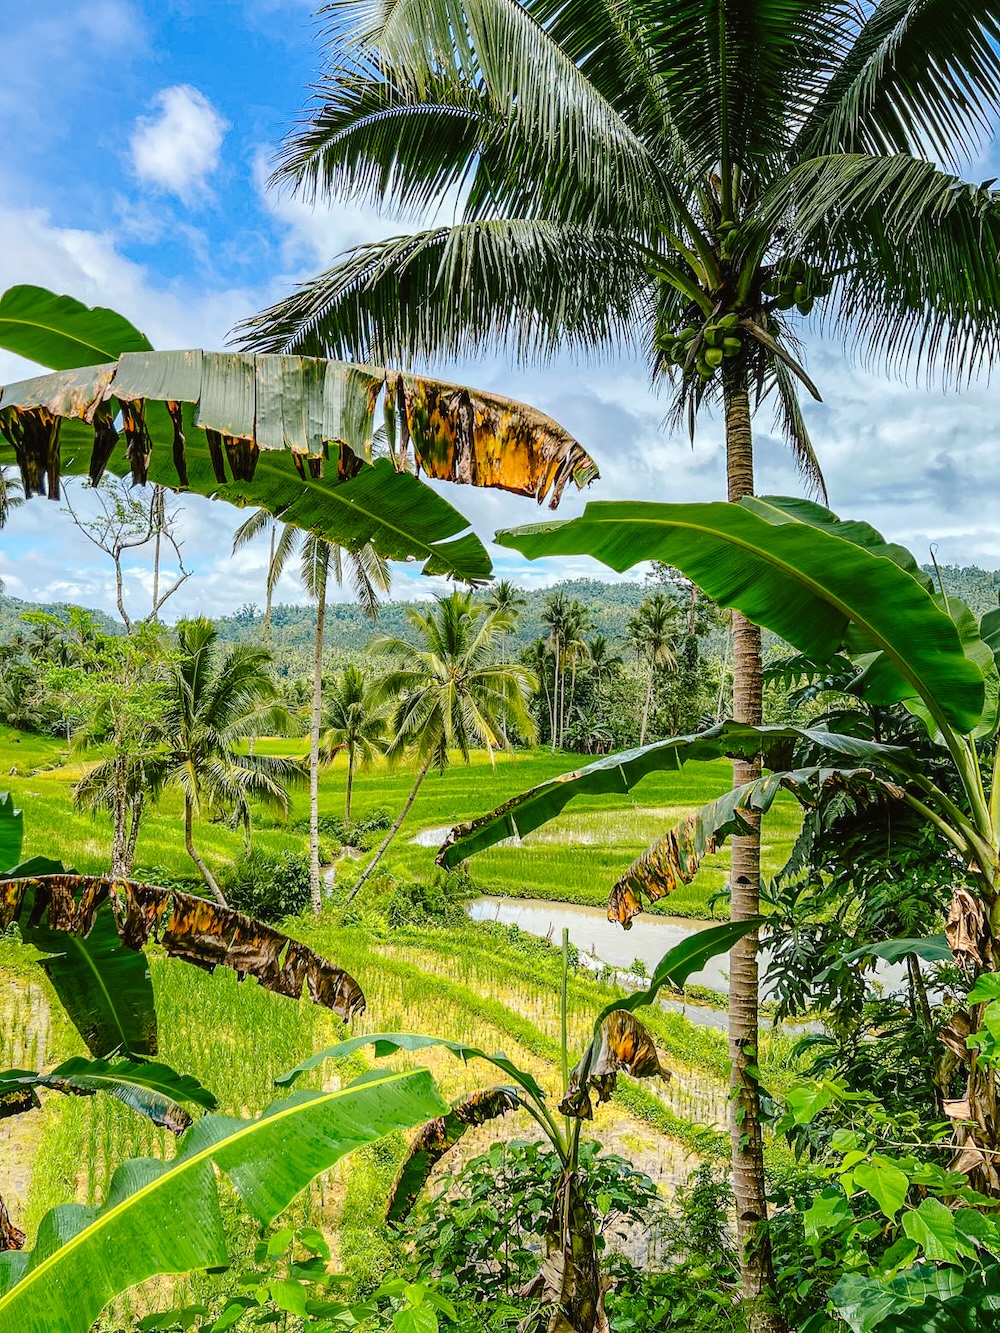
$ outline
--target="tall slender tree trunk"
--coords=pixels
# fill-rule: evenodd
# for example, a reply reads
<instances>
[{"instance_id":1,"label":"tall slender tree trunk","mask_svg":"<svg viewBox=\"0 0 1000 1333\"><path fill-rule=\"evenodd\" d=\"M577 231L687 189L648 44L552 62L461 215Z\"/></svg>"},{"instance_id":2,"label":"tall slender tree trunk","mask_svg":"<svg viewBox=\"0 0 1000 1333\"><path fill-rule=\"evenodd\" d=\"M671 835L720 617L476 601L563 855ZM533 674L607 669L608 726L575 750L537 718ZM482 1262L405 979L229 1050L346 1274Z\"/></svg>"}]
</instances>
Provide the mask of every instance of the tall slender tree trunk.
<instances>
[{"instance_id":1,"label":"tall slender tree trunk","mask_svg":"<svg viewBox=\"0 0 1000 1333\"><path fill-rule=\"evenodd\" d=\"M184 804L185 832L185 848L198 869L205 883L218 904L223 907L229 906L216 880L196 849L193 840L193 805L189 796L185 795Z\"/></svg>"},{"instance_id":2,"label":"tall slender tree trunk","mask_svg":"<svg viewBox=\"0 0 1000 1333\"><path fill-rule=\"evenodd\" d=\"M394 838L405 819L415 799L421 785L432 763L433 754L426 759L419 771L402 810L373 857L347 896L346 903L351 902L371 875Z\"/></svg>"},{"instance_id":3,"label":"tall slender tree trunk","mask_svg":"<svg viewBox=\"0 0 1000 1333\"><path fill-rule=\"evenodd\" d=\"M350 817L352 793L354 768L354 753L350 744L347 748L348 769L347 774L345 800L345 824L350 823Z\"/></svg>"},{"instance_id":4,"label":"tall slender tree trunk","mask_svg":"<svg viewBox=\"0 0 1000 1333\"><path fill-rule=\"evenodd\" d=\"M272 521L270 529L270 546L266 580L265 607L262 629L264 646L269 646L271 634L272 608L273 592L271 574L274 564L277 528L277 521Z\"/></svg>"},{"instance_id":5,"label":"tall slender tree trunk","mask_svg":"<svg viewBox=\"0 0 1000 1333\"><path fill-rule=\"evenodd\" d=\"M131 878L134 870L135 855L137 842L145 800L145 794L141 792L131 798L130 804L129 827L125 850L123 873L123 878Z\"/></svg>"},{"instance_id":6,"label":"tall slender tree trunk","mask_svg":"<svg viewBox=\"0 0 1000 1333\"><path fill-rule=\"evenodd\" d=\"M118 755L113 764L114 782L112 804L113 837L111 851L111 878L127 878L126 862L128 835L128 804L126 782L126 760Z\"/></svg>"},{"instance_id":7,"label":"tall slender tree trunk","mask_svg":"<svg viewBox=\"0 0 1000 1333\"><path fill-rule=\"evenodd\" d=\"M730 953L729 1002L729 1050L731 1062L730 1120L733 1183L744 1297L751 1304L749 1326L754 1333L784 1330L785 1322L773 1304L774 1280L771 1246L768 1232L759 1089L755 1073L758 1055L758 934L755 930L737 943ZM724 381L728 500L733 503L754 492L751 416L745 369L741 366L728 370ZM732 623L733 667L733 712L735 720L757 726L762 720L761 630L735 611ZM747 819L756 828L753 834L732 839L731 886L731 919L738 922L759 914L760 844L759 817ZM733 786L754 780L760 773L760 760L735 760Z\"/></svg>"},{"instance_id":8,"label":"tall slender tree trunk","mask_svg":"<svg viewBox=\"0 0 1000 1333\"><path fill-rule=\"evenodd\" d=\"M320 913L322 905L319 853L319 824L318 795L319 751L320 732L322 717L322 675L326 598L326 569L324 565L317 590L317 600L310 737L309 777L310 781L310 888L312 909L315 916Z\"/></svg>"},{"instance_id":9,"label":"tall slender tree trunk","mask_svg":"<svg viewBox=\"0 0 1000 1333\"><path fill-rule=\"evenodd\" d=\"M651 704L653 689L653 676L654 670L652 662L649 669L647 684L647 688L641 721L640 736L640 746L645 745L645 741L649 714Z\"/></svg>"}]
</instances>

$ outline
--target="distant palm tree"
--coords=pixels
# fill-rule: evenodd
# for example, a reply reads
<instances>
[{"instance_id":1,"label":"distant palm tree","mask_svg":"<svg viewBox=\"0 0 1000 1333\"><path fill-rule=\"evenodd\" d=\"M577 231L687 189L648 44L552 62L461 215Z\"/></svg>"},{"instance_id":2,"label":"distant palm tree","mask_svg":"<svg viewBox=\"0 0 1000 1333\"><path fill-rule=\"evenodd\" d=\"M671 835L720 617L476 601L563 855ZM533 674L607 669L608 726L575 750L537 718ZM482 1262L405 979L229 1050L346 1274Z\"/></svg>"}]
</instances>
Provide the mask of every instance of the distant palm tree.
<instances>
[{"instance_id":1,"label":"distant palm tree","mask_svg":"<svg viewBox=\"0 0 1000 1333\"><path fill-rule=\"evenodd\" d=\"M345 798L345 824L350 821L353 778L357 764L365 765L384 753L388 742L386 709L377 703L377 688L357 665L349 665L336 677L332 690L328 692L323 715L323 729L320 739L320 755L327 763L341 750L347 756L347 776Z\"/></svg>"},{"instance_id":2,"label":"distant palm tree","mask_svg":"<svg viewBox=\"0 0 1000 1333\"><path fill-rule=\"evenodd\" d=\"M300 556L302 582L316 603L310 733L309 772L310 794L310 879L311 903L314 914L320 913L322 901L319 856L318 778L320 761L320 736L322 724L322 675L327 589L331 572L338 585L343 582L345 552L313 533L307 533L285 524L275 545L268 576L270 586L275 586L288 562L298 548ZM379 593L389 591L391 580L388 561L367 544L358 552L346 554L358 603L372 622L377 618Z\"/></svg>"},{"instance_id":3,"label":"distant palm tree","mask_svg":"<svg viewBox=\"0 0 1000 1333\"><path fill-rule=\"evenodd\" d=\"M533 674L525 665L498 663L494 657L495 641L512 627L509 613L475 606L471 592L456 591L438 599L427 614L409 607L406 614L419 642L415 644L395 637L380 638L370 646L373 652L390 659L393 664L381 682L381 697L396 699L392 739L386 751L390 759L410 752L420 767L400 814L346 900L352 900L376 867L404 821L430 768L447 769L453 749L468 763L473 747L485 747L490 751L509 748L511 733L533 740L536 728L527 704L537 684Z\"/></svg>"},{"instance_id":4,"label":"distant palm tree","mask_svg":"<svg viewBox=\"0 0 1000 1333\"><path fill-rule=\"evenodd\" d=\"M656 675L664 668L672 670L678 665L673 646L673 637L676 631L678 615L677 605L665 593L657 592L643 600L635 615L628 622L629 637L639 660L647 665L647 687L641 722L640 745L644 746Z\"/></svg>"},{"instance_id":5,"label":"distant palm tree","mask_svg":"<svg viewBox=\"0 0 1000 1333\"><path fill-rule=\"evenodd\" d=\"M619 675L624 665L622 657L612 651L612 646L605 635L598 634L588 641L588 665L591 677L598 688L609 683Z\"/></svg>"},{"instance_id":6,"label":"distant palm tree","mask_svg":"<svg viewBox=\"0 0 1000 1333\"><path fill-rule=\"evenodd\" d=\"M13 509L21 505L23 501L21 482L15 470L11 467L3 466L0 470L0 528L5 526Z\"/></svg>"},{"instance_id":7,"label":"distant palm tree","mask_svg":"<svg viewBox=\"0 0 1000 1333\"><path fill-rule=\"evenodd\" d=\"M221 889L193 842L194 816L221 811L248 825L251 800L257 799L287 811L288 797L284 783L301 771L291 760L242 754L241 743L282 721L278 691L270 673L271 655L264 649L239 644L221 653L217 630L208 619L201 618L177 624L178 652L167 664L167 699L159 726L161 751L158 787L177 786L183 794L185 847L214 898L221 905L227 905Z\"/></svg>"}]
</instances>

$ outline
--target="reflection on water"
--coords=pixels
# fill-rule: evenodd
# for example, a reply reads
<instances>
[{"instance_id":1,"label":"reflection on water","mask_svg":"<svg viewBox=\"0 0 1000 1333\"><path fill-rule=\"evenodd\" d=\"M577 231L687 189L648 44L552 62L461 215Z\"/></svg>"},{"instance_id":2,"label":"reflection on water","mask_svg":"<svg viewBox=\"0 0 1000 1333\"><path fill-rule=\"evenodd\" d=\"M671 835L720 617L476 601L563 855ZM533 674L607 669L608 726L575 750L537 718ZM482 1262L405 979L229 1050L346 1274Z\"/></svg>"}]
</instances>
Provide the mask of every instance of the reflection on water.
<instances>
[{"instance_id":1,"label":"reflection on water","mask_svg":"<svg viewBox=\"0 0 1000 1333\"><path fill-rule=\"evenodd\" d=\"M496 920L506 924L513 924L530 933L559 941L563 928L568 928L570 941L579 949L621 969L628 969L637 958L641 959L650 974L666 952L692 934L720 923L646 914L635 922L629 931L609 921L602 909L580 905L532 900L517 900L482 896L467 907L473 920ZM723 992L728 989L728 957L722 955L710 961L704 969L691 975L690 982Z\"/></svg>"}]
</instances>

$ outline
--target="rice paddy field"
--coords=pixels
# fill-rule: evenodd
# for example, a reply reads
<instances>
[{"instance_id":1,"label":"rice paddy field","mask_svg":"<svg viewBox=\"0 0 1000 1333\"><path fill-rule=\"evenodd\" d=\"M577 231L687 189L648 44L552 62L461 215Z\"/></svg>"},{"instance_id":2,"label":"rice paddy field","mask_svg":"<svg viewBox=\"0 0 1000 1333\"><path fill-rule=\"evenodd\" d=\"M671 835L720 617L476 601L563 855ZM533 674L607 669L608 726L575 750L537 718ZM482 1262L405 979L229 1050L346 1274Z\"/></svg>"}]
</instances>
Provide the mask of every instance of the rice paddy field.
<instances>
[{"instance_id":1,"label":"rice paddy field","mask_svg":"<svg viewBox=\"0 0 1000 1333\"><path fill-rule=\"evenodd\" d=\"M679 771L650 775L627 797L580 797L557 819L518 844L496 847L465 863L474 885L490 895L603 905L614 882L633 858L692 810L720 795L730 784L730 764L724 760L689 764ZM492 765L486 753L427 776L404 826L386 857L386 868L417 880L429 880L435 873L433 857L440 838L428 835L482 814L525 789L579 766L581 757L535 749L496 756ZM0 729L0 790L9 789L26 811L26 854L67 854L80 873L96 873L107 868L110 832L107 820L72 808L71 789L83 769L69 761L58 741ZM181 840L181 803L178 793L170 793L145 817L136 855L139 867L160 868L172 876L190 876L194 871ZM404 801L415 776L409 768L378 765L355 775L352 816L359 819L381 808L394 816ZM728 848L707 859L693 883L678 890L659 909L677 916L709 917L711 897L723 887L729 863ZM305 835L292 825L308 816L307 792L304 787L294 791L288 821L261 811L254 825L254 844L270 852L305 849ZM771 875L785 862L801 820L792 797L781 796L763 828L762 868ZM224 872L243 850L243 834L218 823L204 823L196 831L196 843L211 866ZM321 773L320 814L342 816L345 761L340 759ZM277 739L258 742L259 753L303 754L304 743Z\"/></svg>"},{"instance_id":2,"label":"rice paddy field","mask_svg":"<svg viewBox=\"0 0 1000 1333\"><path fill-rule=\"evenodd\" d=\"M474 923L459 916L447 925L388 928L376 909L346 918L334 901L320 918L293 918L285 927L358 978L368 1007L352 1031L428 1031L507 1053L553 1093L559 1080L559 954L545 942L499 924ZM213 1090L223 1113L257 1115L284 1093L274 1087L275 1077L343 1034L335 1016L310 1004L277 997L221 968L213 976L151 952L151 966L160 1020L160 1057ZM477 886L488 892L599 904L625 864L673 820L726 788L727 765L703 764L646 782L633 800L586 800L521 846L500 847L469 866ZM654 1010L648 1020L674 1076L668 1084L621 1081L612 1103L599 1108L591 1131L608 1149L625 1155L669 1191L705 1155L724 1155L727 1063L725 1037L676 1013ZM108 1097L69 1098L48 1093L40 1110L0 1120L0 1192L32 1245L41 1216L56 1203L101 1201L116 1165L128 1157L171 1155L172 1138ZM336 1263L361 1293L375 1286L392 1266L401 1241L382 1226L381 1211L406 1143L398 1135L353 1155L298 1198L290 1220L318 1224L331 1241ZM58 856L84 873L106 871L110 838L107 822L72 808L71 787L80 772L54 740L0 733L0 789L10 789L25 813L26 853ZM435 847L413 844L415 834L482 813L520 790L573 767L572 757L539 752L500 757L493 767L485 756L427 779L388 863L395 876L431 879ZM47 1068L84 1049L25 947L0 939L0 1067ZM137 862L179 877L192 873L183 846L180 803L170 795L146 819ZM195 1277L172 1287L148 1286L119 1302L107 1327L115 1328L166 1303L218 1295L220 1278ZM408 770L379 768L358 775L354 813L358 818L380 807L396 813L413 779ZM581 970L569 983L571 1047L582 1047L596 1010L618 991ZM448 1099L492 1083L489 1070L434 1051L397 1062L429 1064ZM253 840L267 850L305 850L306 834L293 826L307 811L305 789L295 792L288 822L260 815ZM242 834L208 822L195 833L205 858L220 872L242 851ZM763 1035L759 1059L766 1082L777 1089L791 1074L790 1039L779 1031ZM672 909L702 916L725 871L725 856L716 858ZM779 865L798 827L791 807L781 806L766 832L769 864ZM483 1150L491 1134L535 1138L534 1126L522 1115L478 1131L461 1146L463 1156ZM322 774L321 812L342 815L344 772L337 764ZM313 1086L333 1086L368 1067L363 1055L315 1070ZM230 1203L227 1217L234 1255L251 1253L257 1233Z\"/></svg>"}]
</instances>

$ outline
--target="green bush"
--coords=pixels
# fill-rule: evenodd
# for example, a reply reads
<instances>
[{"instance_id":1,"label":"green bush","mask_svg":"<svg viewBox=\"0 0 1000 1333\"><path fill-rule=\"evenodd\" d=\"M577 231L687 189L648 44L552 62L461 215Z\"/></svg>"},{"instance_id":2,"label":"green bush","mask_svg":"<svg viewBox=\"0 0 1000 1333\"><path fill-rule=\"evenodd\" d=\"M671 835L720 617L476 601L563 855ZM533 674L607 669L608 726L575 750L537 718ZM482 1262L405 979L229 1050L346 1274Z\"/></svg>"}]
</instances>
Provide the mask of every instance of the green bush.
<instances>
[{"instance_id":1,"label":"green bush","mask_svg":"<svg viewBox=\"0 0 1000 1333\"><path fill-rule=\"evenodd\" d=\"M275 854L252 848L236 864L224 884L224 891L231 906L261 920L273 922L303 912L311 900L308 856L288 850Z\"/></svg>"}]
</instances>

